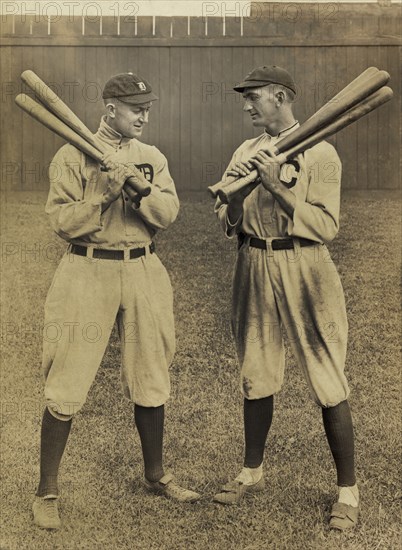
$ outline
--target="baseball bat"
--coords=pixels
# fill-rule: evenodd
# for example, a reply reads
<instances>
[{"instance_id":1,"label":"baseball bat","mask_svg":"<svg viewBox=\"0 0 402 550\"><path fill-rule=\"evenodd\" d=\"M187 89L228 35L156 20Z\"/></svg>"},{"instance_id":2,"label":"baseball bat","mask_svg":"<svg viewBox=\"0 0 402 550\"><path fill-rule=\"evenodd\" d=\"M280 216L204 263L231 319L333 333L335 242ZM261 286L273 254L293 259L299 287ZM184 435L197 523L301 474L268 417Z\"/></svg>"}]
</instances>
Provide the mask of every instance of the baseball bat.
<instances>
[{"instance_id":1,"label":"baseball bat","mask_svg":"<svg viewBox=\"0 0 402 550\"><path fill-rule=\"evenodd\" d=\"M345 112L385 84L389 80L390 76L386 71L380 71L374 67L366 70L315 113L296 130L281 140L275 145L269 148L270 152L275 155L279 155L315 132L320 128L324 127L334 120L341 114ZM234 178L229 181L220 182L207 188L214 198L222 188L232 184L236 179Z\"/></svg>"},{"instance_id":2,"label":"baseball bat","mask_svg":"<svg viewBox=\"0 0 402 550\"><path fill-rule=\"evenodd\" d=\"M310 148L333 135L374 110L391 99L393 95L392 89L386 86L384 86L363 100L348 111L325 127L320 129L297 144L277 156L277 160L279 164L283 164L288 160ZM217 194L223 203L227 203L233 195L255 180L258 175L258 171L254 170L244 178L239 178L232 184L226 186L218 190Z\"/></svg>"},{"instance_id":3,"label":"baseball bat","mask_svg":"<svg viewBox=\"0 0 402 550\"><path fill-rule=\"evenodd\" d=\"M21 74L21 78L34 92L36 96L47 108L85 140L102 153L105 153L105 146L98 141L93 134L75 114L61 99L54 91L31 70L26 70Z\"/></svg>"},{"instance_id":4,"label":"baseball bat","mask_svg":"<svg viewBox=\"0 0 402 550\"><path fill-rule=\"evenodd\" d=\"M320 128L325 126L334 120L340 115L353 107L374 92L382 87L389 81L390 75L385 71L379 71L366 79L357 83L345 93L343 92L337 101L329 100L319 111L314 114L296 130L283 139L273 147L274 154L279 154L288 149Z\"/></svg>"},{"instance_id":5,"label":"baseball bat","mask_svg":"<svg viewBox=\"0 0 402 550\"><path fill-rule=\"evenodd\" d=\"M101 162L103 156L101 152L85 140L66 124L49 111L42 105L33 100L31 97L22 93L15 97L15 103L23 110L39 122L77 148L95 160Z\"/></svg>"},{"instance_id":6,"label":"baseball bat","mask_svg":"<svg viewBox=\"0 0 402 550\"><path fill-rule=\"evenodd\" d=\"M338 101L346 94L357 87L365 81L371 78L375 74L379 72L379 69L375 67L369 67L353 80L333 97L316 112L316 114L320 113L325 108L328 103L332 103Z\"/></svg>"},{"instance_id":7,"label":"baseball bat","mask_svg":"<svg viewBox=\"0 0 402 550\"><path fill-rule=\"evenodd\" d=\"M56 93L31 70L26 70L21 75L21 79L33 90L40 101L63 122L94 148L98 150L102 155L106 153L115 150L111 146L100 141L96 137L64 102L58 97ZM151 191L151 186L133 178L129 178L126 182L134 190L143 196L149 195ZM135 172L139 169L132 168Z\"/></svg>"}]
</instances>

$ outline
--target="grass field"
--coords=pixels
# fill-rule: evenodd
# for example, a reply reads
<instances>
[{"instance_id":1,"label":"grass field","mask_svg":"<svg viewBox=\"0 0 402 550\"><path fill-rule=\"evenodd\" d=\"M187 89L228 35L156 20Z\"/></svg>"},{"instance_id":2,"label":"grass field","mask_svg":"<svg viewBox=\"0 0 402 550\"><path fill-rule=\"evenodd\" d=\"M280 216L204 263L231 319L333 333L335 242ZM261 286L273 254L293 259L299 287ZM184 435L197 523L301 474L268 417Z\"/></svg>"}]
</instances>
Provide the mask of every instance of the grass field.
<instances>
[{"instance_id":1,"label":"grass field","mask_svg":"<svg viewBox=\"0 0 402 550\"><path fill-rule=\"evenodd\" d=\"M229 328L230 284L236 246L225 239L212 213L213 205L205 196L184 196L178 221L157 239L157 251L170 273L175 293L177 352L171 371L173 392L166 409L165 464L179 479L204 495L200 503L183 506L145 493L141 487L142 461L138 434L133 430L132 406L121 394L119 378L119 343L114 333L84 410L76 416L61 470L61 511L64 525L58 533L44 532L32 526L31 504L39 472L39 435L43 404L40 368L43 307L46 293L65 244L52 233L44 213L44 193L4 193L1 198L2 246L2 344L1 399L2 412L1 471L1 550L112 549L164 550L361 549L397 549L400 543L400 335L400 199L396 193L348 193L343 196L340 234L330 248L344 284L350 325L347 371L352 391L350 401L355 421L358 476L362 501L362 516L357 530L345 534L328 531L328 516L335 494L335 472L322 427L320 410L308 397L306 385L289 353L284 389L276 398L276 411L266 450L265 473L267 484L265 492L247 499L238 507L221 507L210 500L221 484L238 472L243 459L242 400L238 386L238 369Z\"/></svg>"}]
</instances>

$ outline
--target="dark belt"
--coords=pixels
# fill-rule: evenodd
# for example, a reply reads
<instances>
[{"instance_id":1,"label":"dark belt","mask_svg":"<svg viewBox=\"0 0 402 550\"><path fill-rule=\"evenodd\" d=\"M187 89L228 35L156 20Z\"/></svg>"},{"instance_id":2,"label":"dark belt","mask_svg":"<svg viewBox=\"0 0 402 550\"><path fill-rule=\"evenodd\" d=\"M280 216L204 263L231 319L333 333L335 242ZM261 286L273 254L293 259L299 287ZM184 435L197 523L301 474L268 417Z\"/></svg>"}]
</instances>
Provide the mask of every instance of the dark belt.
<instances>
[{"instance_id":1,"label":"dark belt","mask_svg":"<svg viewBox=\"0 0 402 550\"><path fill-rule=\"evenodd\" d=\"M94 248L93 251L93 258L97 259L116 260L124 260L124 250L112 250L108 249ZM71 253L81 256L88 256L88 249L87 247L75 244L71 244ZM138 248L134 248L129 250L129 259L135 259L145 255L146 253L146 247L142 247ZM152 242L149 247L150 253L155 253L155 244L156 243Z\"/></svg>"},{"instance_id":2,"label":"dark belt","mask_svg":"<svg viewBox=\"0 0 402 550\"><path fill-rule=\"evenodd\" d=\"M283 250L294 249L294 242L292 237L286 237L284 238L273 239L270 243L272 250ZM265 240L254 237L249 237L249 246L260 249L267 250L267 243ZM301 247L310 246L317 244L317 242L308 239L302 238L298 238ZM239 249L246 240L247 236L243 233L238 233L238 247Z\"/></svg>"}]
</instances>

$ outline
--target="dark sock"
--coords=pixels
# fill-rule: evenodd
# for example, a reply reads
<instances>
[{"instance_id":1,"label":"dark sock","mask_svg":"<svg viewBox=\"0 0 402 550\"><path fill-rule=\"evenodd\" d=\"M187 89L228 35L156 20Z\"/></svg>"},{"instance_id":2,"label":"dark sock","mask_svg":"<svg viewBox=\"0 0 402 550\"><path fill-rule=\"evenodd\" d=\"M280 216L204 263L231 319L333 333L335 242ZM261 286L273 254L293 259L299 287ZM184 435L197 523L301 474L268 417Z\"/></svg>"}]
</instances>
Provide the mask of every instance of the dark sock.
<instances>
[{"instance_id":1,"label":"dark sock","mask_svg":"<svg viewBox=\"0 0 402 550\"><path fill-rule=\"evenodd\" d=\"M66 421L55 418L46 407L43 417L41 429L40 469L40 480L36 495L42 497L51 494L58 495L58 487L57 480L59 467L71 428L72 418Z\"/></svg>"},{"instance_id":2,"label":"dark sock","mask_svg":"<svg viewBox=\"0 0 402 550\"><path fill-rule=\"evenodd\" d=\"M164 405L157 407L143 407L135 404L134 412L135 414L135 422L140 436L143 456L146 479L152 482L160 481L164 474L162 458L163 450L164 411Z\"/></svg>"},{"instance_id":3,"label":"dark sock","mask_svg":"<svg viewBox=\"0 0 402 550\"><path fill-rule=\"evenodd\" d=\"M253 400L244 399L244 419L245 441L245 455L244 466L250 468L255 468L259 467L263 460L264 450L269 429L271 425L273 414L273 395L265 398Z\"/></svg>"},{"instance_id":4,"label":"dark sock","mask_svg":"<svg viewBox=\"0 0 402 550\"><path fill-rule=\"evenodd\" d=\"M352 419L348 401L346 400L336 406L322 409L323 422L328 441L335 462L337 473L337 482L338 486L353 486L356 482L354 464L354 436Z\"/></svg>"}]
</instances>

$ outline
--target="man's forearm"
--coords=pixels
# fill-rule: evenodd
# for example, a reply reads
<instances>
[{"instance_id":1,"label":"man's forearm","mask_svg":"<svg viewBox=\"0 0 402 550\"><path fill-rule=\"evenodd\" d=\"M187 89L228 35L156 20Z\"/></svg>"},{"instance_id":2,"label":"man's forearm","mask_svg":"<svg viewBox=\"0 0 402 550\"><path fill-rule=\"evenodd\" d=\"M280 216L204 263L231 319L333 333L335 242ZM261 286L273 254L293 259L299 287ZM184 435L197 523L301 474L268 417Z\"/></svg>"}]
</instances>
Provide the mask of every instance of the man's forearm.
<instances>
[{"instance_id":1,"label":"man's forearm","mask_svg":"<svg viewBox=\"0 0 402 550\"><path fill-rule=\"evenodd\" d=\"M293 192L281 183L273 185L270 191L274 197L286 213L293 219L293 216L296 205L296 198Z\"/></svg>"},{"instance_id":2,"label":"man's forearm","mask_svg":"<svg viewBox=\"0 0 402 550\"><path fill-rule=\"evenodd\" d=\"M234 200L229 202L227 209L227 214L229 223L230 223L233 227L242 215L243 213L243 201Z\"/></svg>"}]
</instances>

